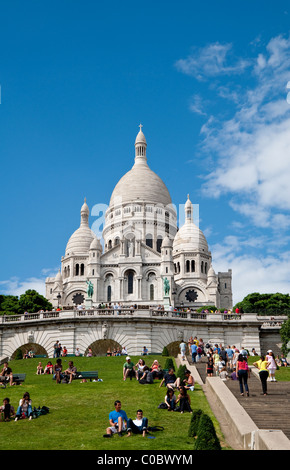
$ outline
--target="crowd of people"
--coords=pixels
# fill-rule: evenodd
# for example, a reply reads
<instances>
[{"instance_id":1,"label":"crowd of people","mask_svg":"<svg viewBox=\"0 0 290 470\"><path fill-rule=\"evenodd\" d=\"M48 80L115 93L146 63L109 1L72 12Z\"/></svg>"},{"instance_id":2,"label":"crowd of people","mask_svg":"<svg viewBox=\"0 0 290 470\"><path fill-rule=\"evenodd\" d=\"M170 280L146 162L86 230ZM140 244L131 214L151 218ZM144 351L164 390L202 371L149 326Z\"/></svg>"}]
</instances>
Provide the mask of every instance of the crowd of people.
<instances>
[{"instance_id":1,"label":"crowd of people","mask_svg":"<svg viewBox=\"0 0 290 470\"><path fill-rule=\"evenodd\" d=\"M191 336L186 342L182 339L179 345L182 361L186 361L186 356L189 352L193 363L200 361L202 357L205 357L206 376L210 377L217 376L222 380L234 379L238 381L241 396L250 396L248 380L251 374L251 370L248 364L248 355L257 356L257 360L253 363L253 367L257 368L261 384L263 396L267 396L267 381L276 382L276 370L280 367L288 367L289 363L283 354L275 356L272 350L268 350L266 354L259 357L254 348L250 352L242 346L239 350L236 346L204 343L203 339ZM123 381L135 379L140 385L153 384L155 379L160 380L160 387L165 387L166 393L161 408L167 409L169 412L192 413L190 392L194 391L195 383L190 370L186 369L184 373L184 378L176 377L173 367L167 371L163 370L158 360L153 360L151 364L146 364L145 360L149 350L144 346L140 358L136 364L131 359L125 347L111 350L109 347L105 356L126 356L126 360L123 366ZM103 437L111 437L116 433L121 436L126 432L128 438L133 434L142 434L144 438L148 432L148 418L144 417L141 409L137 409L135 418L128 418L126 412L122 409L120 400L116 400L114 404L115 409L109 414L109 425ZM39 361L36 370L36 375L52 374L57 384L64 382L71 384L78 374L77 368L71 359L67 367L63 367L62 358L67 356L67 349L62 347L60 342L56 341L54 345L54 351L55 365L49 359L45 366ZM3 399L3 403L0 407L0 417L1 421L25 419L32 420L32 403L29 393L25 392L15 409L11 404L8 397ZM6 361L0 373L0 382L4 380L13 386L13 372ZM87 356L92 355L92 349L88 348ZM80 355L77 347L76 356Z\"/></svg>"}]
</instances>

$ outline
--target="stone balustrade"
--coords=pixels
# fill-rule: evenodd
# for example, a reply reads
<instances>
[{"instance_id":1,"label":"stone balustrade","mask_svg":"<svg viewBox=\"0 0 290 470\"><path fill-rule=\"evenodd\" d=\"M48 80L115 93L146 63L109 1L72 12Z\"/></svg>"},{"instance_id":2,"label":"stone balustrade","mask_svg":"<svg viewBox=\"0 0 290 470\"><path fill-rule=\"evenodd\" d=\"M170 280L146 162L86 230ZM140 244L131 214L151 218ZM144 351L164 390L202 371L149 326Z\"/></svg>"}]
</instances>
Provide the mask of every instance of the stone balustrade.
<instances>
[{"instance_id":1,"label":"stone balustrade","mask_svg":"<svg viewBox=\"0 0 290 470\"><path fill-rule=\"evenodd\" d=\"M184 320L203 320L207 322L231 322L236 321L240 322L255 321L260 324L262 328L267 328L270 326L276 328L280 328L283 323L289 317L285 316L268 317L266 316L259 316L254 313L238 314L234 313L230 314L216 313L200 313L189 311L169 311L158 309L136 309L132 308L122 308L118 309L108 308L104 308L76 310L65 310L45 312L31 313L20 315L4 315L0 316L0 323L26 323L31 321L44 322L56 320L95 317L106 317L129 316L135 318L168 318L181 321Z\"/></svg>"}]
</instances>

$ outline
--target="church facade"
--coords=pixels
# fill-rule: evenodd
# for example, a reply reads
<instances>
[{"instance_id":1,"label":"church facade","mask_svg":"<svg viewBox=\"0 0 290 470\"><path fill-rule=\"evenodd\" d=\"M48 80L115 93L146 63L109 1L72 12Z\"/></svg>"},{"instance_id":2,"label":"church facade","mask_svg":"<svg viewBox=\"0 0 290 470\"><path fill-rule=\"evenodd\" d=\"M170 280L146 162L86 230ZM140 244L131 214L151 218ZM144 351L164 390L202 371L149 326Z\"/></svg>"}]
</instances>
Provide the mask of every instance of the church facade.
<instances>
[{"instance_id":1,"label":"church facade","mask_svg":"<svg viewBox=\"0 0 290 470\"><path fill-rule=\"evenodd\" d=\"M135 160L132 169L123 176L114 188L106 214L102 236L103 244L89 226L89 209L86 200L81 208L80 225L68 240L64 255L61 260L61 268L55 278L46 278L46 297L55 306L72 306L86 303L89 294L91 305L97 307L101 304L111 304L155 306L164 305L164 280L169 284L169 301L172 306L186 306L195 309L201 306L214 305L218 308L232 308L232 273L230 269L226 272L215 273L212 263L212 258L205 236L193 221L193 206L188 196L185 206L185 223L178 229L176 210L166 186L159 176L149 168L147 161L147 143L141 127L135 141Z\"/></svg>"}]
</instances>

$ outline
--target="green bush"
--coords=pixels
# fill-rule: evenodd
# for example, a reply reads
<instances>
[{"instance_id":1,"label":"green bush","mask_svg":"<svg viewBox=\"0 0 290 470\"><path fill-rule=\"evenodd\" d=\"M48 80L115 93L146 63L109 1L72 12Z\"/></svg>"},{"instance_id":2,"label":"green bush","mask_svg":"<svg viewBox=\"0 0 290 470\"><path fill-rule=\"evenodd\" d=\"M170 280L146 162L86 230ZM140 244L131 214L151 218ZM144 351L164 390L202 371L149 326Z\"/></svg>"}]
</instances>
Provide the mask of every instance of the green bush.
<instances>
[{"instance_id":1,"label":"green bush","mask_svg":"<svg viewBox=\"0 0 290 470\"><path fill-rule=\"evenodd\" d=\"M181 383L185 378L185 372L187 369L186 365L180 365L178 369L177 374L176 373L177 378L180 377Z\"/></svg>"},{"instance_id":2,"label":"green bush","mask_svg":"<svg viewBox=\"0 0 290 470\"><path fill-rule=\"evenodd\" d=\"M162 356L169 356L169 353L167 347L164 347L162 352Z\"/></svg>"},{"instance_id":3,"label":"green bush","mask_svg":"<svg viewBox=\"0 0 290 470\"><path fill-rule=\"evenodd\" d=\"M164 369L168 369L173 368L174 372L175 370L175 368L174 363L172 358L167 358L165 362Z\"/></svg>"},{"instance_id":4,"label":"green bush","mask_svg":"<svg viewBox=\"0 0 290 470\"><path fill-rule=\"evenodd\" d=\"M21 350L22 349L18 348L15 355L15 359L17 360L21 360L23 359L23 355Z\"/></svg>"},{"instance_id":5,"label":"green bush","mask_svg":"<svg viewBox=\"0 0 290 470\"><path fill-rule=\"evenodd\" d=\"M193 437L197 436L199 424L200 419L203 412L201 409L197 409L199 410L194 411L192 415L188 432L188 436L191 437Z\"/></svg>"},{"instance_id":6,"label":"green bush","mask_svg":"<svg viewBox=\"0 0 290 470\"><path fill-rule=\"evenodd\" d=\"M203 413L200 418L197 433L197 437L194 446L194 450L221 450L221 446L214 427L213 423L211 419L207 414Z\"/></svg>"}]
</instances>

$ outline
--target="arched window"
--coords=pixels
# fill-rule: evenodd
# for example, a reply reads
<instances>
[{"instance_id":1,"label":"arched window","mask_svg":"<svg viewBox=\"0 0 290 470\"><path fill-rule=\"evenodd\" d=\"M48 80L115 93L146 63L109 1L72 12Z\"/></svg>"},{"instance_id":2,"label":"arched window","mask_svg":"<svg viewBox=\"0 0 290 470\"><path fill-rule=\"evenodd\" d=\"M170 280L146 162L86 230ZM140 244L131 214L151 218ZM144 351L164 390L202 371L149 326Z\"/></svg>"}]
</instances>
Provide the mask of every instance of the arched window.
<instances>
[{"instance_id":1,"label":"arched window","mask_svg":"<svg viewBox=\"0 0 290 470\"><path fill-rule=\"evenodd\" d=\"M207 262L205 262L205 268L204 269L206 275L207 273Z\"/></svg>"},{"instance_id":2,"label":"arched window","mask_svg":"<svg viewBox=\"0 0 290 470\"><path fill-rule=\"evenodd\" d=\"M191 260L191 272L195 272L195 260Z\"/></svg>"},{"instance_id":3,"label":"arched window","mask_svg":"<svg viewBox=\"0 0 290 470\"><path fill-rule=\"evenodd\" d=\"M117 246L120 244L120 238L118 237L117 236L114 242L114 245Z\"/></svg>"},{"instance_id":4,"label":"arched window","mask_svg":"<svg viewBox=\"0 0 290 470\"><path fill-rule=\"evenodd\" d=\"M201 273L205 272L204 271L204 263L202 260L201 265Z\"/></svg>"},{"instance_id":5,"label":"arched window","mask_svg":"<svg viewBox=\"0 0 290 470\"><path fill-rule=\"evenodd\" d=\"M134 272L131 270L130 269L127 273L127 278L128 290L128 294L133 294L134 280Z\"/></svg>"},{"instance_id":6,"label":"arched window","mask_svg":"<svg viewBox=\"0 0 290 470\"><path fill-rule=\"evenodd\" d=\"M76 264L75 269L75 275L78 276L79 274L79 264Z\"/></svg>"},{"instance_id":7,"label":"arched window","mask_svg":"<svg viewBox=\"0 0 290 470\"><path fill-rule=\"evenodd\" d=\"M152 284L150 284L150 301L153 301L154 299L154 285Z\"/></svg>"},{"instance_id":8,"label":"arched window","mask_svg":"<svg viewBox=\"0 0 290 470\"><path fill-rule=\"evenodd\" d=\"M112 290L110 284L107 288L107 302L111 302L111 298Z\"/></svg>"},{"instance_id":9,"label":"arched window","mask_svg":"<svg viewBox=\"0 0 290 470\"><path fill-rule=\"evenodd\" d=\"M177 272L179 275L180 271L180 262L178 262L177 265Z\"/></svg>"},{"instance_id":10,"label":"arched window","mask_svg":"<svg viewBox=\"0 0 290 470\"><path fill-rule=\"evenodd\" d=\"M151 234L146 234L146 245L151 248L153 248L153 239Z\"/></svg>"},{"instance_id":11,"label":"arched window","mask_svg":"<svg viewBox=\"0 0 290 470\"><path fill-rule=\"evenodd\" d=\"M186 262L186 273L189 273L190 271L190 262L188 259Z\"/></svg>"},{"instance_id":12,"label":"arched window","mask_svg":"<svg viewBox=\"0 0 290 470\"><path fill-rule=\"evenodd\" d=\"M160 252L161 252L161 248L162 242L163 241L161 237L159 236L158 235L156 246L157 251Z\"/></svg>"},{"instance_id":13,"label":"arched window","mask_svg":"<svg viewBox=\"0 0 290 470\"><path fill-rule=\"evenodd\" d=\"M84 274L84 264L81 264L80 271L80 275L83 276Z\"/></svg>"}]
</instances>

